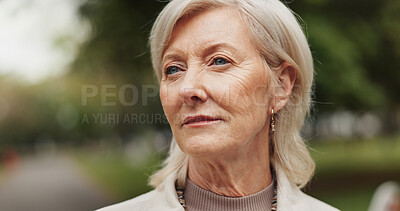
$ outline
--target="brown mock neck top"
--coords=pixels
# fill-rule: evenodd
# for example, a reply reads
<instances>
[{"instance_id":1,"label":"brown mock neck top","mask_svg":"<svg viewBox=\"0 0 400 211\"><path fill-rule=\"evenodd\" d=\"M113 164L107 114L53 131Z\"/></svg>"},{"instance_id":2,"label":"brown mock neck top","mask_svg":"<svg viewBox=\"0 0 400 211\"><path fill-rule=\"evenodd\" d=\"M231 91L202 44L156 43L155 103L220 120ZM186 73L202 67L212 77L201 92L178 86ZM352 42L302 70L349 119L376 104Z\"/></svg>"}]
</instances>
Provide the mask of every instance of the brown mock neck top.
<instances>
[{"instance_id":1,"label":"brown mock neck top","mask_svg":"<svg viewBox=\"0 0 400 211\"><path fill-rule=\"evenodd\" d=\"M273 191L273 183L264 189L254 194L248 196L240 197L228 197L219 195L207 190L203 189L187 179L184 194L185 199L187 208L188 211L205 211L203 210L212 211L237 211L241 210L252 211L271 210L272 205Z\"/></svg>"}]
</instances>

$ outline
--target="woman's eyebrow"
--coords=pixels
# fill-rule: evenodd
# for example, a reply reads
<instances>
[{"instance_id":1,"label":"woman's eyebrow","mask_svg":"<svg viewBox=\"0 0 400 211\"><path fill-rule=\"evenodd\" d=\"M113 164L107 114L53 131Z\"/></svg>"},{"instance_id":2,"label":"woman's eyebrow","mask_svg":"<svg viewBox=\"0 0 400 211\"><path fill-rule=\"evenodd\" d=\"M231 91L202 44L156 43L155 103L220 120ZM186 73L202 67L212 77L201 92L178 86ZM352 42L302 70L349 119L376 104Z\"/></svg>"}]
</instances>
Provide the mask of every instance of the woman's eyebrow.
<instances>
[{"instance_id":1,"label":"woman's eyebrow","mask_svg":"<svg viewBox=\"0 0 400 211\"><path fill-rule=\"evenodd\" d=\"M223 51L228 52L232 55L239 55L239 51L233 46L227 43L218 43L214 44L205 44L201 46L208 46L201 50L201 57L204 58L213 53L217 51ZM182 51L178 49L170 49L171 52L164 55L162 59L163 64L165 61L172 60L184 60L184 56L182 56L186 54Z\"/></svg>"},{"instance_id":2,"label":"woman's eyebrow","mask_svg":"<svg viewBox=\"0 0 400 211\"><path fill-rule=\"evenodd\" d=\"M217 43L206 47L202 52L202 55L200 55L204 58L212 53L216 52L217 51L228 51L230 54L235 55L238 53L238 50L233 46L227 43Z\"/></svg>"},{"instance_id":3,"label":"woman's eyebrow","mask_svg":"<svg viewBox=\"0 0 400 211\"><path fill-rule=\"evenodd\" d=\"M162 61L163 63L168 60L183 60L183 52L181 52L181 51L177 49L173 49L171 53L168 53L163 56Z\"/></svg>"}]
</instances>

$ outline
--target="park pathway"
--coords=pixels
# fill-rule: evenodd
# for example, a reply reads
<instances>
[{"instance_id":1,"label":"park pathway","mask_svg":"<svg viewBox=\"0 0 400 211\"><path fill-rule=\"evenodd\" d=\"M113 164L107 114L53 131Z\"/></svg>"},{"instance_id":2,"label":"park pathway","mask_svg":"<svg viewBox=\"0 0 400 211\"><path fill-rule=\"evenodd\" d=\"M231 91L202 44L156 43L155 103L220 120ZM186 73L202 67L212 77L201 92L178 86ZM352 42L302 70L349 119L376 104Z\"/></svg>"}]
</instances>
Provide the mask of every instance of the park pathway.
<instances>
[{"instance_id":1,"label":"park pathway","mask_svg":"<svg viewBox=\"0 0 400 211\"><path fill-rule=\"evenodd\" d=\"M22 158L19 163L12 171L3 173L0 177L0 211L85 211L97 209L111 203L111 199L86 176L76 164L73 159L65 155L44 155L40 156L33 156Z\"/></svg>"}]
</instances>

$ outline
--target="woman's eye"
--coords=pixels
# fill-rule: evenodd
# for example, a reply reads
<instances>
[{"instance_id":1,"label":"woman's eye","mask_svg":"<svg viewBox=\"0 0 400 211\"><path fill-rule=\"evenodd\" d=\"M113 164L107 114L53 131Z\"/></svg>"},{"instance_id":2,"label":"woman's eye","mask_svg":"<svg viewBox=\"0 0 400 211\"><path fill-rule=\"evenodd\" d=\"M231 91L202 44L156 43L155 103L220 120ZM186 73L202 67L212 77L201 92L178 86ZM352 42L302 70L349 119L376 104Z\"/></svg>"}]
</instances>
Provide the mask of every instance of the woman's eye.
<instances>
[{"instance_id":1,"label":"woman's eye","mask_svg":"<svg viewBox=\"0 0 400 211\"><path fill-rule=\"evenodd\" d=\"M165 70L166 75L169 75L174 74L178 72L179 72L179 68L175 66L169 66L171 67L167 67L166 72Z\"/></svg>"},{"instance_id":2,"label":"woman's eye","mask_svg":"<svg viewBox=\"0 0 400 211\"><path fill-rule=\"evenodd\" d=\"M216 58L214 61L214 65L223 65L229 62L225 59L223 58Z\"/></svg>"}]
</instances>

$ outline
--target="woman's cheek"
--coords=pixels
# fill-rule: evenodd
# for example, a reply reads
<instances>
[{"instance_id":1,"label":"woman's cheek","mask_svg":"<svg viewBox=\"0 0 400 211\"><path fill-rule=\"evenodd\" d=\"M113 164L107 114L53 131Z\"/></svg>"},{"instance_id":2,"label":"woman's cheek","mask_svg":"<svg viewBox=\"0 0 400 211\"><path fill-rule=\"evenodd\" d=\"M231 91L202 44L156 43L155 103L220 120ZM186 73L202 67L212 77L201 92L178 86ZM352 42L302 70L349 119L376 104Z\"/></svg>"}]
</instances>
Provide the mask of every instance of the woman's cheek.
<instances>
[{"instance_id":1,"label":"woman's cheek","mask_svg":"<svg viewBox=\"0 0 400 211\"><path fill-rule=\"evenodd\" d=\"M254 105L254 106L267 108L269 104L271 97L271 93L270 95L268 86L261 86L261 85L257 87L256 86L251 97L252 98L251 100Z\"/></svg>"},{"instance_id":2,"label":"woman's cheek","mask_svg":"<svg viewBox=\"0 0 400 211\"><path fill-rule=\"evenodd\" d=\"M167 108L177 106L177 105L179 102L178 95L178 91L180 90L174 90L176 89L172 86L166 84L162 84L161 86L160 84L160 99L164 110Z\"/></svg>"},{"instance_id":3,"label":"woman's cheek","mask_svg":"<svg viewBox=\"0 0 400 211\"><path fill-rule=\"evenodd\" d=\"M248 96L251 94L246 86L242 84L235 81L235 83L231 83L229 87L229 92L226 94L227 98L228 105L231 111L235 113L242 113L249 112L249 108L248 108L251 103L251 98Z\"/></svg>"}]
</instances>

